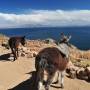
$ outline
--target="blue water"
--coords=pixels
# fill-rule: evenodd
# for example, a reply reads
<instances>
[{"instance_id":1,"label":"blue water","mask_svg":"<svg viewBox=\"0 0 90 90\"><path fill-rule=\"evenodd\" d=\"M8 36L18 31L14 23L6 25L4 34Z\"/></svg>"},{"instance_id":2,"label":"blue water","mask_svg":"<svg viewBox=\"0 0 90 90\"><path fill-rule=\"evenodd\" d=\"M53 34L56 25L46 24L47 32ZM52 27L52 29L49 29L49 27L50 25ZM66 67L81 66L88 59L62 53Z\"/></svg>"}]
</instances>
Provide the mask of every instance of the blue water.
<instances>
[{"instance_id":1,"label":"blue water","mask_svg":"<svg viewBox=\"0 0 90 90\"><path fill-rule=\"evenodd\" d=\"M46 28L48 27L44 28L45 27L41 28L23 28L9 29L0 29L0 33L4 34L8 36L24 35L26 35L26 38L31 39L41 39L52 38L56 40L59 40L60 38L60 33L63 32L67 35L72 35L72 37L70 41L70 43L74 44L76 46L81 49L86 49L84 50L89 49L90 49L90 27L70 27L56 28Z\"/></svg>"}]
</instances>

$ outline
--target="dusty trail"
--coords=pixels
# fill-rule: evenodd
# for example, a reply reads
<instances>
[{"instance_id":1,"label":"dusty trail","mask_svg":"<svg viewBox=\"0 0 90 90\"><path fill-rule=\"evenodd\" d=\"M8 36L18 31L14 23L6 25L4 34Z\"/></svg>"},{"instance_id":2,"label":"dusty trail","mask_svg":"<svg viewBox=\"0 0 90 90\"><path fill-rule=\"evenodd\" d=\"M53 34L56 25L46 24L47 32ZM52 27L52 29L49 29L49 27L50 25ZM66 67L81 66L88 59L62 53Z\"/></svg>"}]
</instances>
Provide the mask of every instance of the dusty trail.
<instances>
[{"instance_id":1,"label":"dusty trail","mask_svg":"<svg viewBox=\"0 0 90 90\"><path fill-rule=\"evenodd\" d=\"M0 90L34 90L33 82L34 80L32 77L32 75L36 75L35 74L33 71L35 71L34 64L34 58L28 58L30 59L23 57L25 58L21 57L19 59L14 62L9 61L5 60L1 60L0 63ZM62 90L90 90L90 83L87 82L83 80L73 79L71 79L65 76L65 82L64 80L65 88ZM52 87L50 87L50 90L61 90L63 89ZM57 87L58 85L59 87L58 83L57 85L53 85ZM31 73L29 72L33 72L34 73Z\"/></svg>"}]
</instances>

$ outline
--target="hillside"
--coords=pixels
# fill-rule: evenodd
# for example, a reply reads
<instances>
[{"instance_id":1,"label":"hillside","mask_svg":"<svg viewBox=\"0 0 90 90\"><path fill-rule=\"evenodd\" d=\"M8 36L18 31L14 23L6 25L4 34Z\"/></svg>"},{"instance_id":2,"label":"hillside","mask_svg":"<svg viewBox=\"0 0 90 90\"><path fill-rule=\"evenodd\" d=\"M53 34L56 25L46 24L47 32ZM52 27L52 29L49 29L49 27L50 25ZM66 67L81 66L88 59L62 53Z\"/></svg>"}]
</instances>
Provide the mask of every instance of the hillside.
<instances>
[{"instance_id":1,"label":"hillside","mask_svg":"<svg viewBox=\"0 0 90 90\"><path fill-rule=\"evenodd\" d=\"M10 49L6 49L4 46L0 45L0 90L35 90L34 85L33 87L33 83L35 75L35 61L34 63L35 59L35 55L42 49L46 47L49 47L56 46L56 44L52 42L47 43L47 42L40 40L27 40L26 48L25 46L24 49L21 45L19 49L20 57L14 62L12 62L12 58L10 58L10 51L11 53ZM84 51L77 49L75 46L71 45L73 46L69 48L70 50L70 59L73 63L77 64L78 61L79 65L84 65L85 67L88 63L89 65L90 57L90 50L86 51ZM90 88L90 83L84 80L76 79L72 79L67 76L67 73L65 76L65 82L64 80L65 88L62 90L89 90ZM51 87L50 86L50 90L56 90L60 89L57 87L60 85L56 84ZM8 42L4 42L2 43L6 43Z\"/></svg>"}]
</instances>

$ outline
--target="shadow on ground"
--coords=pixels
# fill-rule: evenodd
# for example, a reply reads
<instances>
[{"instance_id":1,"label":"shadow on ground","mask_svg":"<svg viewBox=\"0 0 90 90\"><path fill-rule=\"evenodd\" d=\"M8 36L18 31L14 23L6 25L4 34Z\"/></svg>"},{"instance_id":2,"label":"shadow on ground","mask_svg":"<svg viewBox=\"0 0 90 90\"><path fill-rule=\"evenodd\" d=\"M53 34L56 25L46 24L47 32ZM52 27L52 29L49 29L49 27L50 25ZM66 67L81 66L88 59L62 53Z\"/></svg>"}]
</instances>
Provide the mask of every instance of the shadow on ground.
<instances>
[{"instance_id":1,"label":"shadow on ground","mask_svg":"<svg viewBox=\"0 0 90 90\"><path fill-rule=\"evenodd\" d=\"M35 73L37 72L34 71L27 74L32 74L32 77L29 77L31 78L21 83L15 87L11 89L7 89L10 90L37 90L35 86L35 80L36 74Z\"/></svg>"},{"instance_id":2,"label":"shadow on ground","mask_svg":"<svg viewBox=\"0 0 90 90\"><path fill-rule=\"evenodd\" d=\"M10 53L8 53L6 54L0 55L0 61L10 61L9 57L10 59Z\"/></svg>"},{"instance_id":3,"label":"shadow on ground","mask_svg":"<svg viewBox=\"0 0 90 90\"><path fill-rule=\"evenodd\" d=\"M37 90L37 85L35 85L36 83L35 84L36 80L36 72L34 71L31 72L26 74L31 74L32 77L31 77L27 80L21 83L13 88L7 90ZM52 83L52 85L50 85L51 87L59 89L62 87L58 86L54 85L58 83ZM45 81L44 85L46 83Z\"/></svg>"}]
</instances>

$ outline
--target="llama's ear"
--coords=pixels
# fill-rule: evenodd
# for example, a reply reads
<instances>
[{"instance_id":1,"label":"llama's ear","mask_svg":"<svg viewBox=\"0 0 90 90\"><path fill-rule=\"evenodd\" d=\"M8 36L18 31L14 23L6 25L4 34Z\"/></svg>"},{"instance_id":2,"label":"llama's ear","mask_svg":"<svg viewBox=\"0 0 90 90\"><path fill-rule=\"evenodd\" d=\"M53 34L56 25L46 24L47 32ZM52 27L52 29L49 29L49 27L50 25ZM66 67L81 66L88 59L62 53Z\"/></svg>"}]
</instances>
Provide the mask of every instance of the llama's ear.
<instances>
[{"instance_id":1,"label":"llama's ear","mask_svg":"<svg viewBox=\"0 0 90 90\"><path fill-rule=\"evenodd\" d=\"M25 36L22 37L25 38Z\"/></svg>"}]
</instances>

